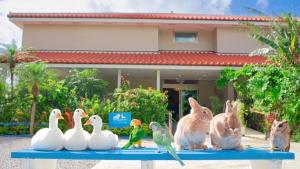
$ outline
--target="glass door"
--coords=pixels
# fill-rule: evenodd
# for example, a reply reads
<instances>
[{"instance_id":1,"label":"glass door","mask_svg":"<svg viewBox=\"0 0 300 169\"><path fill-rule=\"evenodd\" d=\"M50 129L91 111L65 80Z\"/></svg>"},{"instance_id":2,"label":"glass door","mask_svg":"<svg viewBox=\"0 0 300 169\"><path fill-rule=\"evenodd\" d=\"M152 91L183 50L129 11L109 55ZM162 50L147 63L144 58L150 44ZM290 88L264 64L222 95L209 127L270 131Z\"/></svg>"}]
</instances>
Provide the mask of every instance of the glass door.
<instances>
[{"instance_id":1,"label":"glass door","mask_svg":"<svg viewBox=\"0 0 300 169\"><path fill-rule=\"evenodd\" d=\"M198 85L182 84L164 84L163 89L164 92L167 93L168 99L168 110L173 113L173 118L176 122L177 121L185 115L189 113L190 113L190 106L188 100L189 97L192 97L198 101L199 101L199 94Z\"/></svg>"},{"instance_id":2,"label":"glass door","mask_svg":"<svg viewBox=\"0 0 300 169\"><path fill-rule=\"evenodd\" d=\"M179 120L179 92L180 94L179 90L172 88L163 88L163 92L167 94L168 98L168 109L172 114L172 118L177 121Z\"/></svg>"},{"instance_id":3,"label":"glass door","mask_svg":"<svg viewBox=\"0 0 300 169\"><path fill-rule=\"evenodd\" d=\"M198 101L199 101L199 94L198 89L184 89L180 91L180 118L184 116L185 115L190 113L190 108L191 110L188 100L189 97L192 97Z\"/></svg>"}]
</instances>

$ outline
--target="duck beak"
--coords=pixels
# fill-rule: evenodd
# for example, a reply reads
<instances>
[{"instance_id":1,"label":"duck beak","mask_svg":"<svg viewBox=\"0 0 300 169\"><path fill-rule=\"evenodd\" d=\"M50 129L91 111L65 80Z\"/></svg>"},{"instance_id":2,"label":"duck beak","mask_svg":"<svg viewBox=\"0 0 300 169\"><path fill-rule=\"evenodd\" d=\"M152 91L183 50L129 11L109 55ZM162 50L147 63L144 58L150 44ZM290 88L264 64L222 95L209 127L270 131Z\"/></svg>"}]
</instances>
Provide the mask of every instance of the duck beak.
<instances>
[{"instance_id":1,"label":"duck beak","mask_svg":"<svg viewBox=\"0 0 300 169\"><path fill-rule=\"evenodd\" d=\"M83 112L81 116L82 118L89 117L86 112Z\"/></svg>"},{"instance_id":2,"label":"duck beak","mask_svg":"<svg viewBox=\"0 0 300 169\"><path fill-rule=\"evenodd\" d=\"M87 120L84 125L87 126L87 125L91 125L92 124L91 120Z\"/></svg>"},{"instance_id":3,"label":"duck beak","mask_svg":"<svg viewBox=\"0 0 300 169\"><path fill-rule=\"evenodd\" d=\"M58 119L64 119L64 118L61 114L57 114L56 117Z\"/></svg>"}]
</instances>

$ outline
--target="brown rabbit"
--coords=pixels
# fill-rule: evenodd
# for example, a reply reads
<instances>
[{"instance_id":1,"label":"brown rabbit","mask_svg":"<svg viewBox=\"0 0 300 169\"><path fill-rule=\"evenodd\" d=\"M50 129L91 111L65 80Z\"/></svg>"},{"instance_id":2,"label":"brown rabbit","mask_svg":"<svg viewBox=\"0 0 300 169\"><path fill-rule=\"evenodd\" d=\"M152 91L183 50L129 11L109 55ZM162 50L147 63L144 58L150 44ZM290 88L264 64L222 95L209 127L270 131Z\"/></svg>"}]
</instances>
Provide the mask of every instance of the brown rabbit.
<instances>
[{"instance_id":1,"label":"brown rabbit","mask_svg":"<svg viewBox=\"0 0 300 169\"><path fill-rule=\"evenodd\" d=\"M241 136L242 138L241 129L241 125L239 119L237 115L237 104L234 105L233 106L229 100L226 102L226 106L225 113L217 114L212 120L210 126L210 131L211 143L214 148L218 150L225 149L242 149L241 142Z\"/></svg>"},{"instance_id":2,"label":"brown rabbit","mask_svg":"<svg viewBox=\"0 0 300 169\"><path fill-rule=\"evenodd\" d=\"M207 147L204 143L206 138L205 136L209 129L209 124L213 116L211 110L205 107L200 106L196 100L192 98L189 98L189 103L191 107L190 113L179 120L176 131L174 137L175 145L178 150L183 149L188 149L192 150L197 149L207 149Z\"/></svg>"},{"instance_id":3,"label":"brown rabbit","mask_svg":"<svg viewBox=\"0 0 300 169\"><path fill-rule=\"evenodd\" d=\"M290 141L291 129L290 129L287 121L278 121L274 120L274 122L273 122L270 134L270 146L272 150L289 151L290 147Z\"/></svg>"}]
</instances>

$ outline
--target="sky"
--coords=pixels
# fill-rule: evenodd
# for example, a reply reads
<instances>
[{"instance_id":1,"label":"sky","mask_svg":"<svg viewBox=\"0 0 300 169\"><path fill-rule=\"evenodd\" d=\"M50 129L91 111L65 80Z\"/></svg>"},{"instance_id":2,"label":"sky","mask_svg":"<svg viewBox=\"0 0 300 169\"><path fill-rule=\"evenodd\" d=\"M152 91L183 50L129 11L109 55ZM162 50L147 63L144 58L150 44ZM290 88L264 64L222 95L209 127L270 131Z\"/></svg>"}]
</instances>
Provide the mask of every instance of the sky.
<instances>
[{"instance_id":1,"label":"sky","mask_svg":"<svg viewBox=\"0 0 300 169\"><path fill-rule=\"evenodd\" d=\"M248 8L256 9L268 15L275 16L285 12L290 12L297 16L300 16L300 0L0 0L0 44L7 44L15 40L20 47L22 39L22 30L9 21L7 17L8 12L83 12L141 12L164 13L174 12L175 13L186 13L209 14L232 15L256 15L256 13L251 12Z\"/></svg>"}]
</instances>

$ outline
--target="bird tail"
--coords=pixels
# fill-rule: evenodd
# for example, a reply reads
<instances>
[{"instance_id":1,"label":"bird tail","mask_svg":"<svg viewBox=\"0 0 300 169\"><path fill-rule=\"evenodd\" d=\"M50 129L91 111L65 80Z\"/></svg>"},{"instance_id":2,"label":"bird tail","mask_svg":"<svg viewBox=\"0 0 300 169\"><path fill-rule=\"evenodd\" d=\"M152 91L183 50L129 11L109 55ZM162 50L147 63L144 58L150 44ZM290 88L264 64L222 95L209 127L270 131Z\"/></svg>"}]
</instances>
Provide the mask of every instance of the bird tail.
<instances>
[{"instance_id":1,"label":"bird tail","mask_svg":"<svg viewBox=\"0 0 300 169\"><path fill-rule=\"evenodd\" d=\"M133 143L131 142L129 142L123 146L122 149L127 149L131 146L132 146Z\"/></svg>"},{"instance_id":2,"label":"bird tail","mask_svg":"<svg viewBox=\"0 0 300 169\"><path fill-rule=\"evenodd\" d=\"M171 146L167 146L166 149L174 158L176 160L182 165L180 166L184 166L185 164L184 163L179 157L176 153L175 149Z\"/></svg>"}]
</instances>

